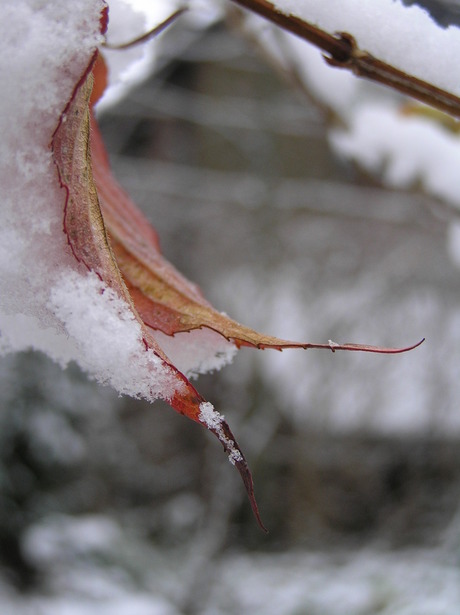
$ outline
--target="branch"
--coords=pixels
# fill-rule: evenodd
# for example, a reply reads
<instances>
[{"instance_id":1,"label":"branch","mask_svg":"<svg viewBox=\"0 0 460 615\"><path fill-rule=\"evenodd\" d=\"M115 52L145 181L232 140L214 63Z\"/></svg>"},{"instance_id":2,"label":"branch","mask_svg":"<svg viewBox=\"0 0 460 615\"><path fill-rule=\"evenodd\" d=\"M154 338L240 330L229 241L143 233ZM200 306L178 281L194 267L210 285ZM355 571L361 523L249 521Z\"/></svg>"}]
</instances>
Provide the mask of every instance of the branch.
<instances>
[{"instance_id":1,"label":"branch","mask_svg":"<svg viewBox=\"0 0 460 615\"><path fill-rule=\"evenodd\" d=\"M282 13L272 4L266 0L231 0L235 3L261 16L287 31L298 36L316 46L326 54L325 59L330 65L340 68L348 69L356 75L384 85L452 116L460 119L460 98L431 84L406 73L386 63L379 60L367 52L359 49L354 37L347 33L339 33L333 35L295 16Z\"/></svg>"},{"instance_id":2,"label":"branch","mask_svg":"<svg viewBox=\"0 0 460 615\"><path fill-rule=\"evenodd\" d=\"M102 44L105 48L113 50L122 50L127 49L144 42L159 35L173 23L175 22L178 17L184 13L187 9L184 7L177 10L165 20L147 32L132 40L119 44L111 44L106 41Z\"/></svg>"}]
</instances>

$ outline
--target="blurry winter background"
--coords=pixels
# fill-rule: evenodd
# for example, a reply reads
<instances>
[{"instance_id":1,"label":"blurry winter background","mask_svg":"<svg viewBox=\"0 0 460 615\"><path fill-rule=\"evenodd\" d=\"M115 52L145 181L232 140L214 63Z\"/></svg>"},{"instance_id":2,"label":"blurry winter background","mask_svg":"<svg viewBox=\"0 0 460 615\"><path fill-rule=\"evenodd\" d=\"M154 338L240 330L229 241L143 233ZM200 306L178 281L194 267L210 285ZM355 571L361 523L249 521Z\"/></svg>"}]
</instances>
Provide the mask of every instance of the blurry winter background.
<instances>
[{"instance_id":1,"label":"blurry winter background","mask_svg":"<svg viewBox=\"0 0 460 615\"><path fill-rule=\"evenodd\" d=\"M263 535L254 522L239 479L210 435L157 401L154 405L122 398L90 381L75 368L63 371L42 355L30 353L0 359L0 603L2 615L86 615L90 613L117 615L241 614L272 615L457 615L460 610L460 238L456 199L460 200L460 172L449 170L459 157L455 126L440 127L454 154L442 161L444 192L411 161L426 146L417 127L411 135L417 140L397 158L381 145L379 120L366 134L374 137L382 158L361 161L352 147L367 151L364 137L348 138L336 103L352 86L345 85L320 104L317 90L307 91L295 45L264 29L282 61L274 68L272 53L259 44L255 20L245 23L234 7L224 13L215 3L182 18L157 43L153 74L99 116L116 175L157 228L165 255L202 289L215 305L243 323L275 335L305 341L345 341L404 346L426 336L425 345L410 354L391 357L294 351L277 352L244 350L221 373L199 378L200 391L226 414L253 469L259 505L270 535ZM459 1L422 3L443 26L460 20ZM381 89L367 88L368 100L381 100ZM403 104L396 96L384 105Z\"/></svg>"}]
</instances>

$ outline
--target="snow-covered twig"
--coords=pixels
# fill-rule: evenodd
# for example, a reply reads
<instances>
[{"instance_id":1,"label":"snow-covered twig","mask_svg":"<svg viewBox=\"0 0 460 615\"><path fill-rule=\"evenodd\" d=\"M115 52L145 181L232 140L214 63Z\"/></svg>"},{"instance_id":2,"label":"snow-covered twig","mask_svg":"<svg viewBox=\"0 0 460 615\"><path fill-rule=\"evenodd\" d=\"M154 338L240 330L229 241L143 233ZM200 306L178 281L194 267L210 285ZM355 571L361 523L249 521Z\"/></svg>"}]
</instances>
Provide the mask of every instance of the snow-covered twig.
<instances>
[{"instance_id":1,"label":"snow-covered twig","mask_svg":"<svg viewBox=\"0 0 460 615\"><path fill-rule=\"evenodd\" d=\"M231 0L235 3L261 16L279 26L284 30L294 34L316 46L326 54L325 59L328 63L336 67L350 70L356 75L387 86L401 93L448 114L460 119L460 98L446 91L380 60L369 53L359 48L354 37L345 31L333 35L318 27L292 14L285 14L267 0Z\"/></svg>"}]
</instances>

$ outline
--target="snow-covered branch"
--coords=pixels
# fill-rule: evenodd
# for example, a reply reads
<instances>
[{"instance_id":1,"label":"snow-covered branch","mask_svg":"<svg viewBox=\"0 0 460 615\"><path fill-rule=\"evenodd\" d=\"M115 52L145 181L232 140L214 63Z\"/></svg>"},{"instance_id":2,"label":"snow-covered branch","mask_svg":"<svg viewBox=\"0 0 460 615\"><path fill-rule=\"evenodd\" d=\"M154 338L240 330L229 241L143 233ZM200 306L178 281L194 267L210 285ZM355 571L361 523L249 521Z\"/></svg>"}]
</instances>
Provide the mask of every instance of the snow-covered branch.
<instances>
[{"instance_id":1,"label":"snow-covered branch","mask_svg":"<svg viewBox=\"0 0 460 615\"><path fill-rule=\"evenodd\" d=\"M381 60L359 46L354 35L349 32L343 31L332 34L297 15L309 15L309 8L313 17L316 12L314 7L309 7L307 3L296 3L279 0L274 4L264 0L232 0L237 4L263 17L280 27L285 31L293 34L314 45L326 54L325 59L331 66L348 70L356 75L387 86L401 93L412 97L417 100L460 119L460 98L449 92L430 83L405 72ZM389 46L393 44L393 36L386 42ZM333 13L334 9L327 4L329 12ZM424 56L421 52L420 57L421 63ZM341 11L346 13L346 8L342 7Z\"/></svg>"}]
</instances>

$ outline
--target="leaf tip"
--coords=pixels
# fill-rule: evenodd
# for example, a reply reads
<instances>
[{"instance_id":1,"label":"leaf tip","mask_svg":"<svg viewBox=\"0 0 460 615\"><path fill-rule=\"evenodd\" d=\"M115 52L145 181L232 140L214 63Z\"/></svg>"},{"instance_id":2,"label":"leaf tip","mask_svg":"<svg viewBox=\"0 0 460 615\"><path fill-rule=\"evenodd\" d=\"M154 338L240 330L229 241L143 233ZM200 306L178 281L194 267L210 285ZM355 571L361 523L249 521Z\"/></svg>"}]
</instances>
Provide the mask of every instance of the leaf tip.
<instances>
[{"instance_id":1,"label":"leaf tip","mask_svg":"<svg viewBox=\"0 0 460 615\"><path fill-rule=\"evenodd\" d=\"M200 412L198 416L199 421L217 436L229 458L230 463L236 467L243 481L251 507L254 516L259 526L264 533L268 534L268 530L263 523L261 518L254 491L254 487L252 475L246 460L229 426L222 415L208 402L202 402L200 405Z\"/></svg>"}]
</instances>

